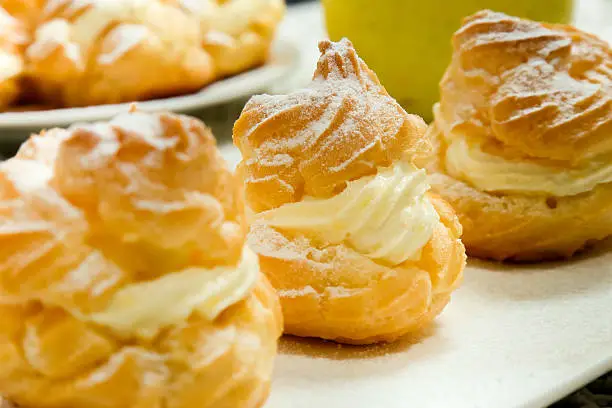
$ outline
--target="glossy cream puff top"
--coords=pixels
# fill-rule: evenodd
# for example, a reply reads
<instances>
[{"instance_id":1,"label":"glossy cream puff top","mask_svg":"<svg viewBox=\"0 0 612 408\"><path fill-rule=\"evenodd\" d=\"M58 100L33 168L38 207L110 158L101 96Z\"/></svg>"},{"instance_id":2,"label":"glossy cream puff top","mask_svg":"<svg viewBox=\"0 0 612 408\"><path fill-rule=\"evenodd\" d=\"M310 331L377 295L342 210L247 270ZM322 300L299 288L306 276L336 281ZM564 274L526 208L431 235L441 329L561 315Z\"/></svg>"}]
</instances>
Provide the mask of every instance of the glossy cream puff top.
<instances>
[{"instance_id":1,"label":"glossy cream puff top","mask_svg":"<svg viewBox=\"0 0 612 408\"><path fill-rule=\"evenodd\" d=\"M453 37L454 54L450 65L441 83L441 100L434 110L436 124L443 134L446 145L444 164L449 175L469 183L480 190L493 192L569 196L586 192L612 180L612 51L607 43L570 27L544 24L523 20L484 10L468 18Z\"/></svg>"},{"instance_id":2,"label":"glossy cream puff top","mask_svg":"<svg viewBox=\"0 0 612 408\"><path fill-rule=\"evenodd\" d=\"M412 164L413 159L428 149L428 144L422 137L425 125L419 117L407 114L386 92L374 74L357 55L349 41L344 40L339 43L324 41L320 44L321 56L311 86L289 95L253 97L234 126L234 140L244 156L239 168L244 178L247 200L254 213L255 222L263 222L280 229L312 235L327 243L344 243L364 255L384 263L395 265L418 256L420 250L429 240L439 220L426 194L428 187L424 171L418 170Z\"/></svg>"},{"instance_id":3,"label":"glossy cream puff top","mask_svg":"<svg viewBox=\"0 0 612 408\"><path fill-rule=\"evenodd\" d=\"M56 129L31 138L14 158L0 165L1 231L0 299L6 303L23 304L38 302L63 309L78 319L106 327L120 336L152 339L164 328L179 324L195 312L212 321L223 311L249 294L259 276L257 257L244 246L245 229L239 190L215 147L214 138L202 124L186 117L165 114L153 115L135 112L118 116L109 123L73 126L67 130Z\"/></svg>"}]
</instances>

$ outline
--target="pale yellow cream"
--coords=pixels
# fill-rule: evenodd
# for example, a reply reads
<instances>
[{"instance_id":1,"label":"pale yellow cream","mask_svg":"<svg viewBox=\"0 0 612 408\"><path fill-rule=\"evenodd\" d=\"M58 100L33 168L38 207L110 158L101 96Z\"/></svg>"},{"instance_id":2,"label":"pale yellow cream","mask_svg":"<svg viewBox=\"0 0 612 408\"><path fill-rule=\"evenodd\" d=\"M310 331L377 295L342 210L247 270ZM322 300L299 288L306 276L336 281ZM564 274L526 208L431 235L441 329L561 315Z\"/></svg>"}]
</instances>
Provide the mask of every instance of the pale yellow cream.
<instances>
[{"instance_id":1,"label":"pale yellow cream","mask_svg":"<svg viewBox=\"0 0 612 408\"><path fill-rule=\"evenodd\" d=\"M453 133L440 117L437 105L434 111L437 124L443 133L448 145L445 158L445 164L448 174L456 178L467 182L480 190L490 192L532 194L544 194L562 197L575 195L593 190L598 185L612 182L612 157L608 155L593 159L579 167L569 169L545 165L528 160L520 161L512 161L505 158L484 152L478 143L469 143L461 134Z\"/></svg>"},{"instance_id":2,"label":"pale yellow cream","mask_svg":"<svg viewBox=\"0 0 612 408\"><path fill-rule=\"evenodd\" d=\"M509 193L538 193L556 196L571 196L590 191L600 184L612 182L612 160L593 160L581 167L569 169L562 169L543 165L527 161L522 162L509 160L484 152L479 145L469 145L463 138L453 138L448 147L446 154L446 166L448 173L454 177L468 182L483 191Z\"/></svg>"},{"instance_id":3,"label":"pale yellow cream","mask_svg":"<svg viewBox=\"0 0 612 408\"><path fill-rule=\"evenodd\" d=\"M282 205L278 208L258 214L257 218L272 226L288 230L308 231L316 234L331 244L337 244L345 242L364 256L396 265L408 260L419 259L422 248L430 239L439 220L437 212L425 194L429 188L424 170L418 170L407 163L398 163L392 167L380 169L376 175L349 182L345 190L339 194L329 199L306 199L300 202Z\"/></svg>"},{"instance_id":4,"label":"pale yellow cream","mask_svg":"<svg viewBox=\"0 0 612 408\"><path fill-rule=\"evenodd\" d=\"M234 267L224 266L211 269L191 268L166 275L152 281L131 284L123 288L116 293L105 310L93 314L79 316L79 318L108 327L122 335L152 338L163 328L186 320L191 314L196 313L212 321L224 310L246 297L258 279L259 269L257 256L245 246L240 264Z\"/></svg>"}]
</instances>

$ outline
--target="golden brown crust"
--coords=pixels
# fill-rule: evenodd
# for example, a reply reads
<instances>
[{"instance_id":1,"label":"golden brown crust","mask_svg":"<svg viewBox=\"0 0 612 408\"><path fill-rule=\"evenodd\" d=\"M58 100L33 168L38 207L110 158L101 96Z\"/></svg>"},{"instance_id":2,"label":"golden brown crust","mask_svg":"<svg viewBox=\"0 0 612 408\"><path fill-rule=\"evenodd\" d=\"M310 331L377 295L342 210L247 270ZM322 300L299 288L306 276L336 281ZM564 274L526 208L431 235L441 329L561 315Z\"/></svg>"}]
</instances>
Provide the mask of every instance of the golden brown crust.
<instances>
[{"instance_id":1,"label":"golden brown crust","mask_svg":"<svg viewBox=\"0 0 612 408\"><path fill-rule=\"evenodd\" d=\"M58 2L47 2L33 42L28 48L27 53L29 74L36 86L43 101L49 101L66 106L82 106L140 100L195 91L214 79L211 57L200 47L200 28L198 22L182 10L176 1L157 0L149 2L128 1L121 3L107 3L99 1L84 3L71 0L65 0Z\"/></svg>"},{"instance_id":2,"label":"golden brown crust","mask_svg":"<svg viewBox=\"0 0 612 408\"><path fill-rule=\"evenodd\" d=\"M239 166L244 177L247 198L250 206L256 211L274 208L285 203L299 201L303 195L318 197L329 197L343 188L346 182L375 172L377 167L387 166L405 156L410 158L427 150L422 135L426 126L420 117L408 114L388 95L374 74L357 55L351 43L346 41L334 44L326 40L320 44L321 56L312 84L307 88L288 95L262 95L251 98L234 127L234 143L242 151L243 159Z\"/></svg>"},{"instance_id":3,"label":"golden brown crust","mask_svg":"<svg viewBox=\"0 0 612 408\"><path fill-rule=\"evenodd\" d=\"M173 254L170 258L206 264L236 263L241 254L245 231L242 196L217 149L211 132L198 120L184 116L164 114L154 116L140 113L116 117L110 123L72 128L59 151L55 169L57 175L55 183L61 194L84 211L93 223L103 222L105 235L111 240L115 234L128 235L134 240L154 249L161 259L155 260L146 255L151 262L160 262L169 253ZM143 137L142 130L158 134L157 138ZM186 265L171 265L178 269ZM156 269L154 265L146 267Z\"/></svg>"},{"instance_id":4,"label":"golden brown crust","mask_svg":"<svg viewBox=\"0 0 612 408\"><path fill-rule=\"evenodd\" d=\"M428 131L428 138L434 147L429 158L419 162L430 170L432 188L454 207L464 228L463 240L470 255L501 260L536 261L570 256L590 243L612 235L612 188L608 183L600 184L592 190L577 195L556 197L546 193L481 191L462 175L453 173L446 165L447 146L461 138L469 144L479 144L486 153L519 163L533 163L568 170L587 165L594 156L608 154L612 149L612 51L606 42L568 26L542 24L488 11L482 11L466 19L453 38L454 55L440 85L441 95L440 104L435 108L436 118Z\"/></svg>"},{"instance_id":5,"label":"golden brown crust","mask_svg":"<svg viewBox=\"0 0 612 408\"><path fill-rule=\"evenodd\" d=\"M165 327L150 339L136 338L78 317L104 310L113 294L131 283L142 282L186 268L237 265L244 242L245 228L241 190L216 150L214 137L201 122L183 115L130 113L119 116L110 122L75 126L67 130L55 129L30 139L13 159L0 164L0 260L0 307L3 318L0 327L0 353L5 363L0 368L0 393L20 405L49 408L115 407L260 407L267 394L277 339L281 331L281 317L277 297L264 276L246 298L228 308L212 321L193 313L187 320Z\"/></svg>"},{"instance_id":6,"label":"golden brown crust","mask_svg":"<svg viewBox=\"0 0 612 408\"><path fill-rule=\"evenodd\" d=\"M606 42L571 27L538 23L488 11L483 11L465 19L463 26L453 36L453 58L441 82L440 116L457 131L472 138L494 139L523 156L575 162L612 149L612 51Z\"/></svg>"},{"instance_id":7,"label":"golden brown crust","mask_svg":"<svg viewBox=\"0 0 612 408\"><path fill-rule=\"evenodd\" d=\"M262 405L268 394L273 360L276 353L276 343L282 329L282 318L274 290L263 275L258 285L249 297L226 310L213 323L194 316L183 326L166 330L151 343L135 342L128 344L110 333L76 319L58 308L37 305L25 306L0 305L3 318L0 324L0 355L4 359L0 371L0 389L4 397L24 407L56 408L151 407L185 408L202 407L237 407L254 408Z\"/></svg>"},{"instance_id":8,"label":"golden brown crust","mask_svg":"<svg viewBox=\"0 0 612 408\"><path fill-rule=\"evenodd\" d=\"M249 102L234 127L234 143L242 150L243 159L238 169L245 181L247 204L258 213L286 203L300 201L305 195L326 198L343 190L347 182L376 172L378 167L389 166L399 160L412 161L430 148L423 137L425 125L421 118L406 113L386 92L374 74L358 56L348 40L337 43L323 41L320 45L322 55L310 88L285 96L257 96ZM460 281L465 262L465 251L459 238L461 229L451 208L439 199L431 196L441 218L419 261L406 261L394 267L377 262L358 252L345 243L331 244L309 234L273 228L261 220L253 223L249 237L249 245L260 257L261 268L279 292L285 319L285 333L324 338L347 343L364 344L393 340L430 323L448 302L450 294Z\"/></svg>"}]
</instances>

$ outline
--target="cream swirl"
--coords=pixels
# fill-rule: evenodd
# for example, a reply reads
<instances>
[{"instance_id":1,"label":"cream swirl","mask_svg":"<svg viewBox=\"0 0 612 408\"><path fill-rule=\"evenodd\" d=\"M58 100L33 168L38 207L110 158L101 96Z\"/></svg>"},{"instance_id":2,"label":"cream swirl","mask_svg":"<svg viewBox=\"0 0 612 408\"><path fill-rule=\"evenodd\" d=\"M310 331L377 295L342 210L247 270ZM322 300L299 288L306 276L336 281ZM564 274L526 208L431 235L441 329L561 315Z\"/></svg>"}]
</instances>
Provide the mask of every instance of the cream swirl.
<instances>
[{"instance_id":1,"label":"cream swirl","mask_svg":"<svg viewBox=\"0 0 612 408\"><path fill-rule=\"evenodd\" d=\"M442 131L448 145L445 156L445 164L447 172L455 178L466 181L480 190L489 192L546 194L556 196L571 196L591 191L599 185L612 182L612 157L608 154L593 158L576 167L567 168L558 166L549 166L527 159L516 161L506 159L484 151L479 143L467 141L463 135L453 132L444 122L436 106L434 110L436 114L436 123Z\"/></svg>"},{"instance_id":2,"label":"cream swirl","mask_svg":"<svg viewBox=\"0 0 612 408\"><path fill-rule=\"evenodd\" d=\"M401 162L389 168L381 168L375 176L364 177L348 183L347 187L340 194L328 199L306 199L300 202L285 204L277 208L259 214L255 216L269 225L282 229L306 231L314 233L333 245L345 242L359 252L367 257L397 265L409 260L418 259L421 249L430 239L440 218L425 193L429 188L424 170L419 170L408 164Z\"/></svg>"},{"instance_id":3,"label":"cream swirl","mask_svg":"<svg viewBox=\"0 0 612 408\"><path fill-rule=\"evenodd\" d=\"M213 320L226 309L244 298L251 290L259 276L258 256L245 246L240 263L236 266L220 266L209 269L194 267L166 275L151 281L135 283L125 286L115 293L106 309L87 315L77 315L83 320L91 321L110 328L123 335L135 335L142 338L152 338L164 327L185 321L192 313L197 313L207 319Z\"/></svg>"},{"instance_id":4,"label":"cream swirl","mask_svg":"<svg viewBox=\"0 0 612 408\"><path fill-rule=\"evenodd\" d=\"M612 157L608 156L592 160L580 167L568 169L543 165L526 161L522 162L507 160L501 157L484 152L479 144L470 144L464 139L458 138L451 141L446 153L446 167L448 172L455 177L467 181L482 191L509 193L540 193L558 196L571 196L590 191L601 184L612 182Z\"/></svg>"}]
</instances>

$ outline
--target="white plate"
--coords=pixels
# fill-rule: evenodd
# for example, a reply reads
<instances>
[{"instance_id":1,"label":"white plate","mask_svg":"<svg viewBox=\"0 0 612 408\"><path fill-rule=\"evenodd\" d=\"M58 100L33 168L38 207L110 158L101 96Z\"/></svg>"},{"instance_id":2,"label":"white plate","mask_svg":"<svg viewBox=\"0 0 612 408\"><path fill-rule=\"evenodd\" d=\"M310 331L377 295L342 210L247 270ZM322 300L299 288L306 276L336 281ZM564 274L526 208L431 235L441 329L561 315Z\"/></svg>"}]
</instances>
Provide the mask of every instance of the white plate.
<instances>
[{"instance_id":1,"label":"white plate","mask_svg":"<svg viewBox=\"0 0 612 408\"><path fill-rule=\"evenodd\" d=\"M287 41L276 41L270 60L266 65L214 83L193 94L141 102L136 103L139 109L145 111L164 111L187 112L227 102L236 99L249 96L265 89L288 74L298 62L299 54L295 45ZM0 113L0 130L37 129L64 126L77 122L105 120L129 109L131 103L95 106L80 108L71 108L40 111Z\"/></svg>"},{"instance_id":2,"label":"white plate","mask_svg":"<svg viewBox=\"0 0 612 408\"><path fill-rule=\"evenodd\" d=\"M543 408L612 369L612 242L607 242L597 250L568 262L518 266L507 266L479 261L470 261L463 284L428 335L418 339L407 339L387 346L351 347L318 341L290 338L282 340L271 395L265 408L304 408L323 407L348 408ZM231 145L223 145L221 149L228 162L235 165L240 158L239 152Z\"/></svg>"}]
</instances>

